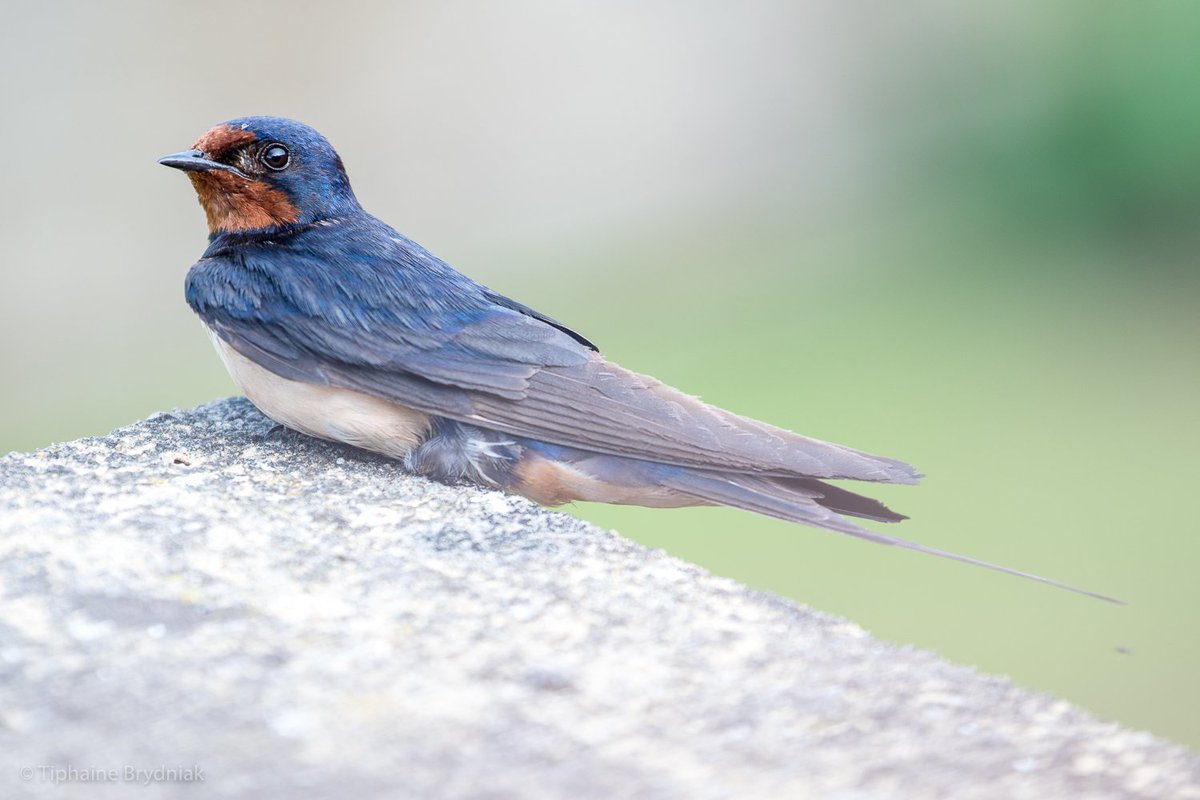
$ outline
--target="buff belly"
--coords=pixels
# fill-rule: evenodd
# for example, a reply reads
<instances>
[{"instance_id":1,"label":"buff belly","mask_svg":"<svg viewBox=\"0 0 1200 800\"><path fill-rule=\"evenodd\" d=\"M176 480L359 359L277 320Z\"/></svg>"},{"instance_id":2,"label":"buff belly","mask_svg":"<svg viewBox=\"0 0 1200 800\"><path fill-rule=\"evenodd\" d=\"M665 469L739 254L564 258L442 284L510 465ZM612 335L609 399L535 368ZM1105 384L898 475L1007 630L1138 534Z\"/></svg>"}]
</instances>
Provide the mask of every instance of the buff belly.
<instances>
[{"instance_id":1,"label":"buff belly","mask_svg":"<svg viewBox=\"0 0 1200 800\"><path fill-rule=\"evenodd\" d=\"M304 383L284 378L265 369L239 353L210 331L216 349L232 378L249 400L268 417L281 425L324 439L347 444L401 459L426 438L431 424L428 415L366 394L347 389Z\"/></svg>"},{"instance_id":2,"label":"buff belly","mask_svg":"<svg viewBox=\"0 0 1200 800\"><path fill-rule=\"evenodd\" d=\"M442 480L472 479L481 485L518 493L543 504L556 505L576 500L663 507L708 504L703 500L659 485L652 477L641 473L655 465L560 447L558 459L547 458L521 444L508 455L492 456L492 448L513 447L513 438L458 422L459 436L431 436L432 425L429 415L357 391L289 380L265 369L236 351L210 331L215 346L229 373L249 400L262 412L280 425L323 439L332 440L402 459L412 454L412 468L419 473ZM622 480L599 478L612 472Z\"/></svg>"}]
</instances>

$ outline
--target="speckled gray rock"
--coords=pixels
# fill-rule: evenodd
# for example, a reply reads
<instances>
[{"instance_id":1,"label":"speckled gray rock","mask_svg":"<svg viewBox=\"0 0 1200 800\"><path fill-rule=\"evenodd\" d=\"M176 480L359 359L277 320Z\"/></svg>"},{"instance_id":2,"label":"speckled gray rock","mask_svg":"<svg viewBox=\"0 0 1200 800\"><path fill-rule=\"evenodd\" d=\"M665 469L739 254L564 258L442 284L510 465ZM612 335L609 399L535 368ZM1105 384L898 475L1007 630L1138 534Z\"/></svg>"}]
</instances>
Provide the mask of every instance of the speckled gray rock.
<instances>
[{"instance_id":1,"label":"speckled gray rock","mask_svg":"<svg viewBox=\"0 0 1200 800\"><path fill-rule=\"evenodd\" d=\"M0 797L439 798L1200 798L1200 761L1183 749L1087 716L1068 705L940 660L931 654L878 642L852 624L753 591L521 499L407 477L390 462L292 434L263 438L272 425L241 399L155 417L103 437L0 458ZM156 767L194 772L136 774Z\"/></svg>"}]
</instances>

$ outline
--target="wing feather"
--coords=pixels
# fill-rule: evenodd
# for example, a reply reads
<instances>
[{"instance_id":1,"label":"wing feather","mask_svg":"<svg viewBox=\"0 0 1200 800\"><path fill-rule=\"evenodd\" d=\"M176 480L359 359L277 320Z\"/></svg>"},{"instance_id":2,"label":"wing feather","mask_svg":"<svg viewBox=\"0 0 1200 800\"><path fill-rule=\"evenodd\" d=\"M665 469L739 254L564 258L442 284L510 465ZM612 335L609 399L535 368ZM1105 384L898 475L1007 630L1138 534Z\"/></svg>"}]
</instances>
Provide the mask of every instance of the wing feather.
<instances>
[{"instance_id":1,"label":"wing feather","mask_svg":"<svg viewBox=\"0 0 1200 800\"><path fill-rule=\"evenodd\" d=\"M341 240L301 233L286 242L224 246L218 241L188 275L187 300L207 324L238 352L284 377L362 391L421 411L551 443L668 464L787 477L803 476L914 483L920 475L908 464L806 437L719 409L643 375L626 370L602 358L590 342L551 319L476 284L376 220L337 232Z\"/></svg>"}]
</instances>

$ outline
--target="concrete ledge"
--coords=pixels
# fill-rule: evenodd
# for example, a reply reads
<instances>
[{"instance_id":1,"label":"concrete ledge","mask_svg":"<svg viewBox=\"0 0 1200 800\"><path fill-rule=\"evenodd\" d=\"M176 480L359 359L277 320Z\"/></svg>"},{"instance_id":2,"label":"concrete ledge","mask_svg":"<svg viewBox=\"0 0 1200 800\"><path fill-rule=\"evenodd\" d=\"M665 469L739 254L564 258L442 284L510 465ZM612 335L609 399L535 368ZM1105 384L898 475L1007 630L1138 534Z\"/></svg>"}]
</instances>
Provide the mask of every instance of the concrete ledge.
<instances>
[{"instance_id":1,"label":"concrete ledge","mask_svg":"<svg viewBox=\"0 0 1200 800\"><path fill-rule=\"evenodd\" d=\"M277 798L1200 798L1200 760L1180 747L1091 718L1068 704L908 649L878 642L850 623L773 598L520 499L408 477L387 461L291 434L264 439L269 422L240 398L156 416L109 435L0 458L0 797ZM146 776L129 770L199 769L200 773Z\"/></svg>"}]
</instances>

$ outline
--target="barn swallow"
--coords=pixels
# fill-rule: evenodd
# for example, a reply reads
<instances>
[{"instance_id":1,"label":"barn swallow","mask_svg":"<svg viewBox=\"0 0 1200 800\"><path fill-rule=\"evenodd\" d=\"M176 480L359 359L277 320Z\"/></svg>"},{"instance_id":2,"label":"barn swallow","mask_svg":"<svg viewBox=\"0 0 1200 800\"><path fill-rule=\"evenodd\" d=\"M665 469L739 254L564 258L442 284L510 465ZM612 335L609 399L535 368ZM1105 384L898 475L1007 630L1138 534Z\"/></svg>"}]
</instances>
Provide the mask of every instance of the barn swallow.
<instances>
[{"instance_id":1,"label":"barn swallow","mask_svg":"<svg viewBox=\"0 0 1200 800\"><path fill-rule=\"evenodd\" d=\"M726 411L606 360L590 340L551 318L468 278L367 212L358 204L341 159L326 139L307 125L276 117L245 117L221 124L204 133L189 150L163 157L159 162L187 173L207 217L210 245L186 276L186 300L203 321L228 371L247 397L267 416L290 429L390 456L415 473L446 482L467 482L519 494L549 506L578 500L660 507L724 505L1007 572L1109 600L1045 578L874 532L845 517L894 523L906 518L877 501L828 482L837 479L914 485L921 476L910 464L800 435Z\"/></svg>"}]
</instances>

